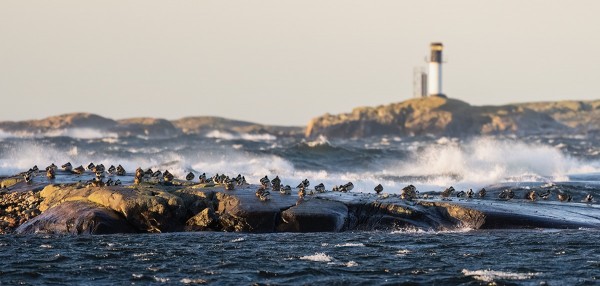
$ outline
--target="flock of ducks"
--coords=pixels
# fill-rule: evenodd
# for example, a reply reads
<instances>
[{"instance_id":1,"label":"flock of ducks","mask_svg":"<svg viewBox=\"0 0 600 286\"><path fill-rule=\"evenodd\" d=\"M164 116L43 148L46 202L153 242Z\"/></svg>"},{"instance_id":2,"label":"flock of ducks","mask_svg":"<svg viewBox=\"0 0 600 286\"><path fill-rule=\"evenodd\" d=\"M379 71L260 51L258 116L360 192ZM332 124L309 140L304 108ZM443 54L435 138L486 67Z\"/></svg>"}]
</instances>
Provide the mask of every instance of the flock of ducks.
<instances>
[{"instance_id":1,"label":"flock of ducks","mask_svg":"<svg viewBox=\"0 0 600 286\"><path fill-rule=\"evenodd\" d=\"M126 176L126 171L120 164L116 167L112 164L108 169L102 164L89 163L86 168L81 165L75 168L68 162L61 166L63 171L78 175L82 175L87 171L94 173L96 177L87 182L93 186L117 186L122 184L120 179L113 180L112 176ZM292 189L291 185L283 185L278 176L271 180L265 175L260 181L260 185L256 192L256 196L262 201L270 200L270 190L285 195L291 195ZM240 174L234 177L230 177L223 174L217 174L208 178L205 172L198 176L199 182L205 184L214 184L223 185L226 190L234 190L236 186L249 185L245 177ZM134 177L134 184L139 184L145 181L158 182L169 184L173 182L175 176L167 170L163 172L157 170L137 168ZM307 195L328 192L322 182L309 190L310 183L307 178L297 185L299 199L303 199ZM452 186L441 192L442 199L447 200L454 195L458 198L473 199L476 193L471 189L457 192ZM433 197L428 194L420 195L414 185L408 185L401 190L400 198L404 200L412 200L420 198L428 199ZM551 196L551 190L547 189L544 193L539 193L534 190L526 192L524 199L535 201L539 199L548 200ZM25 182L30 184L40 171L36 164L26 172L21 173ZM354 189L353 182L334 186L331 191L336 192L348 192ZM51 180L55 179L58 167L53 163L45 168L47 178ZM506 189L499 193L498 198L504 200L511 200L516 196L512 189ZM557 197L560 202L570 202L574 199L570 194L558 191ZM592 204L595 198L589 193L580 201ZM487 194L487 189L483 188L476 195L482 200ZM193 181L197 176L191 171L184 178L188 181ZM379 196L383 191L383 186L379 184L373 189ZM106 175L110 176L105 182Z\"/></svg>"}]
</instances>

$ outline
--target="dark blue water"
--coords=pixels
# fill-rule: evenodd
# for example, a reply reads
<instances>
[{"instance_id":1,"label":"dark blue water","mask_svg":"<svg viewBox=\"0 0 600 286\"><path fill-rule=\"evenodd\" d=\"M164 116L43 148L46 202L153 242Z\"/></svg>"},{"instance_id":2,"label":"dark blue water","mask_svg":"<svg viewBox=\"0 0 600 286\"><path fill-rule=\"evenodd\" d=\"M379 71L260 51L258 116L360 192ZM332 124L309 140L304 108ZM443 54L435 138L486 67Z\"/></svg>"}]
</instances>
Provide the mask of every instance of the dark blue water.
<instances>
[{"instance_id":1,"label":"dark blue water","mask_svg":"<svg viewBox=\"0 0 600 286\"><path fill-rule=\"evenodd\" d=\"M522 284L527 285L596 285L600 276L599 231L506 230L502 231L471 231L448 233L420 232L367 232L288 234L185 233L96 236L0 236L0 285L37 285L90 284L97 285L150 284L277 285L281 284L386 285L411 284L440 285ZM63 164L70 160L75 166L101 162L107 166L121 164L131 173L138 167L168 170L182 178L187 172L236 175L241 172L252 184L265 175L279 175L284 184L296 185L306 177L315 185L322 181L328 187L350 181L354 182L354 192L371 192L380 182L388 193L398 193L405 185L414 184L421 192L442 190L451 185L459 189L506 184L523 188L552 184L569 185L572 192L584 194L600 186L600 138L592 136L573 136L491 137L466 139L446 138L372 138L361 140L328 141L324 138L312 141L299 138L282 138L242 134L211 137L188 135L165 139L132 137L118 138L93 135L83 137L30 137L10 136L0 139L0 176L24 171L36 164L42 168L51 163Z\"/></svg>"},{"instance_id":2,"label":"dark blue water","mask_svg":"<svg viewBox=\"0 0 600 286\"><path fill-rule=\"evenodd\" d=\"M7 285L90 284L100 285L149 284L197 284L232 285L271 284L384 285L412 284L439 285L478 285L490 282L506 284L539 285L544 282L550 285L592 285L600 283L600 250L599 232L591 230L565 231L531 230L527 231L477 231L446 233L367 232L292 234L186 233L163 234L94 236L0 236L0 255L3 262L0 271L0 282Z\"/></svg>"}]
</instances>

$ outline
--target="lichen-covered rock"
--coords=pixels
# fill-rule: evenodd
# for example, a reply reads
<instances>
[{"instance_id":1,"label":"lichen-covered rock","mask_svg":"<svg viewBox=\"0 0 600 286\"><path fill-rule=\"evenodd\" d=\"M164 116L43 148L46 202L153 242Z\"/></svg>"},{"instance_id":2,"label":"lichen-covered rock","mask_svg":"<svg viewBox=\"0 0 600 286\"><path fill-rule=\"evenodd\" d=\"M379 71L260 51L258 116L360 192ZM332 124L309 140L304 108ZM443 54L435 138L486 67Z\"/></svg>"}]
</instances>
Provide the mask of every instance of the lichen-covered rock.
<instances>
[{"instance_id":1,"label":"lichen-covered rock","mask_svg":"<svg viewBox=\"0 0 600 286\"><path fill-rule=\"evenodd\" d=\"M127 220L114 211L86 201L68 201L49 209L42 214L28 221L17 228L15 232L18 234L34 234L38 233L57 234L102 234L125 233L131 233L136 232L134 228L128 224Z\"/></svg>"}]
</instances>

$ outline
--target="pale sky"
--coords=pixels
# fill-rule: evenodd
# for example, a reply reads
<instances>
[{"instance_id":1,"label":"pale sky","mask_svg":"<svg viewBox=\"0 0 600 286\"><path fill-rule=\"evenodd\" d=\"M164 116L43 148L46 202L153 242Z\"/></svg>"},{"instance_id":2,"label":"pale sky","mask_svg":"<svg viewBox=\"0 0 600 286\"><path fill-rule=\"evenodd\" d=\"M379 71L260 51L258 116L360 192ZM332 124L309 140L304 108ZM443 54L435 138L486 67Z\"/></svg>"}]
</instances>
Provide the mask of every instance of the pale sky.
<instances>
[{"instance_id":1,"label":"pale sky","mask_svg":"<svg viewBox=\"0 0 600 286\"><path fill-rule=\"evenodd\" d=\"M92 112L115 119L142 116L174 119L186 116L213 115L262 123L285 125L305 125L311 118L327 113L349 112L356 106L374 106L410 99L413 93L413 67L423 65L431 41L442 41L445 47L444 91L447 95L476 105L531 101L578 99L600 99L600 1L501 0L423 1L278 0L260 1L17 1L1 0L0 5L0 99L0 120L24 120L71 112Z\"/></svg>"}]
</instances>

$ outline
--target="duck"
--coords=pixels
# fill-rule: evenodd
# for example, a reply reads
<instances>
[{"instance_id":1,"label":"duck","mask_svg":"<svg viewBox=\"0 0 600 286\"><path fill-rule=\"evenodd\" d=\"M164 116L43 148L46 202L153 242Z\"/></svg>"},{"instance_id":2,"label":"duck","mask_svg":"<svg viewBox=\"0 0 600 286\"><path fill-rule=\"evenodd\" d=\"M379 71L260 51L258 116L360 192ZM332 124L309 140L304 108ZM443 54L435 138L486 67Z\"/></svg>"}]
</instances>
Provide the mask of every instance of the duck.
<instances>
[{"instance_id":1,"label":"duck","mask_svg":"<svg viewBox=\"0 0 600 286\"><path fill-rule=\"evenodd\" d=\"M46 173L46 177L51 180L55 179L55 169L51 168L47 168Z\"/></svg>"},{"instance_id":2,"label":"duck","mask_svg":"<svg viewBox=\"0 0 600 286\"><path fill-rule=\"evenodd\" d=\"M545 193L541 193L537 195L542 199L546 200L550 197L551 193L551 192L548 188Z\"/></svg>"},{"instance_id":3,"label":"duck","mask_svg":"<svg viewBox=\"0 0 600 286\"><path fill-rule=\"evenodd\" d=\"M61 168L65 171L72 171L73 168L71 163L69 162L66 163L61 166Z\"/></svg>"},{"instance_id":4,"label":"duck","mask_svg":"<svg viewBox=\"0 0 600 286\"><path fill-rule=\"evenodd\" d=\"M55 171L58 169L56 165L54 163L50 163L52 164L46 167L46 171L50 170L48 169L53 169Z\"/></svg>"},{"instance_id":5,"label":"duck","mask_svg":"<svg viewBox=\"0 0 600 286\"><path fill-rule=\"evenodd\" d=\"M174 175L172 175L168 170L164 170L166 171L163 174L163 180L166 182L170 182L174 179Z\"/></svg>"},{"instance_id":6,"label":"duck","mask_svg":"<svg viewBox=\"0 0 600 286\"><path fill-rule=\"evenodd\" d=\"M417 190L415 186L411 184L405 187L401 190L401 196L400 194L401 199L405 200L409 200L416 199L417 197Z\"/></svg>"},{"instance_id":7,"label":"duck","mask_svg":"<svg viewBox=\"0 0 600 286\"><path fill-rule=\"evenodd\" d=\"M89 165L88 163L87 169L91 171L94 170L95 166L95 165L92 161Z\"/></svg>"},{"instance_id":8,"label":"duck","mask_svg":"<svg viewBox=\"0 0 600 286\"><path fill-rule=\"evenodd\" d=\"M314 188L315 192L322 193L324 193L326 191L325 187L323 183L321 183L317 185Z\"/></svg>"},{"instance_id":9,"label":"duck","mask_svg":"<svg viewBox=\"0 0 600 286\"><path fill-rule=\"evenodd\" d=\"M114 174L116 171L116 167L113 165L111 165L108 169L108 171L107 169L108 174L113 175L114 175Z\"/></svg>"},{"instance_id":10,"label":"duck","mask_svg":"<svg viewBox=\"0 0 600 286\"><path fill-rule=\"evenodd\" d=\"M225 190L234 190L235 187L234 182L233 180L227 180L225 183Z\"/></svg>"},{"instance_id":11,"label":"duck","mask_svg":"<svg viewBox=\"0 0 600 286\"><path fill-rule=\"evenodd\" d=\"M289 195L291 194L291 187L290 185L286 185L284 186L280 189L280 193L282 194Z\"/></svg>"},{"instance_id":12,"label":"duck","mask_svg":"<svg viewBox=\"0 0 600 286\"><path fill-rule=\"evenodd\" d=\"M202 183L207 183L207 178L205 173L202 173L199 177L199 182Z\"/></svg>"},{"instance_id":13,"label":"duck","mask_svg":"<svg viewBox=\"0 0 600 286\"><path fill-rule=\"evenodd\" d=\"M72 170L73 173L76 174L80 175L84 173L85 172L85 168L81 165L77 167Z\"/></svg>"},{"instance_id":14,"label":"duck","mask_svg":"<svg viewBox=\"0 0 600 286\"><path fill-rule=\"evenodd\" d=\"M377 192L375 193L379 195L383 190L383 186L380 184L378 184L374 189L374 191Z\"/></svg>"},{"instance_id":15,"label":"duck","mask_svg":"<svg viewBox=\"0 0 600 286\"><path fill-rule=\"evenodd\" d=\"M116 175L119 176L125 176L126 174L126 172L124 168L120 165L118 165L116 169Z\"/></svg>"},{"instance_id":16,"label":"duck","mask_svg":"<svg viewBox=\"0 0 600 286\"><path fill-rule=\"evenodd\" d=\"M572 201L572 196L570 194L561 192L559 194L558 192L558 197L559 201L564 202L568 202Z\"/></svg>"},{"instance_id":17,"label":"duck","mask_svg":"<svg viewBox=\"0 0 600 286\"><path fill-rule=\"evenodd\" d=\"M478 192L479 198L484 198L486 196L487 192L485 188L483 188Z\"/></svg>"},{"instance_id":18,"label":"duck","mask_svg":"<svg viewBox=\"0 0 600 286\"><path fill-rule=\"evenodd\" d=\"M461 198L466 196L466 192L462 191L461 191L457 193L456 196L457 198Z\"/></svg>"},{"instance_id":19,"label":"duck","mask_svg":"<svg viewBox=\"0 0 600 286\"><path fill-rule=\"evenodd\" d=\"M466 192L467 198L471 199L472 198L473 198L474 193L472 189L471 188Z\"/></svg>"},{"instance_id":20,"label":"duck","mask_svg":"<svg viewBox=\"0 0 600 286\"><path fill-rule=\"evenodd\" d=\"M194 173L192 172L191 172L187 174L185 178L186 178L187 181L190 181L194 179L195 177Z\"/></svg>"},{"instance_id":21,"label":"duck","mask_svg":"<svg viewBox=\"0 0 600 286\"><path fill-rule=\"evenodd\" d=\"M155 178L159 178L162 174L163 173L159 170L154 171L151 175L151 177Z\"/></svg>"},{"instance_id":22,"label":"duck","mask_svg":"<svg viewBox=\"0 0 600 286\"><path fill-rule=\"evenodd\" d=\"M441 195L443 198L447 198L450 197L455 190L451 185L450 187L444 190L441 194Z\"/></svg>"}]
</instances>

